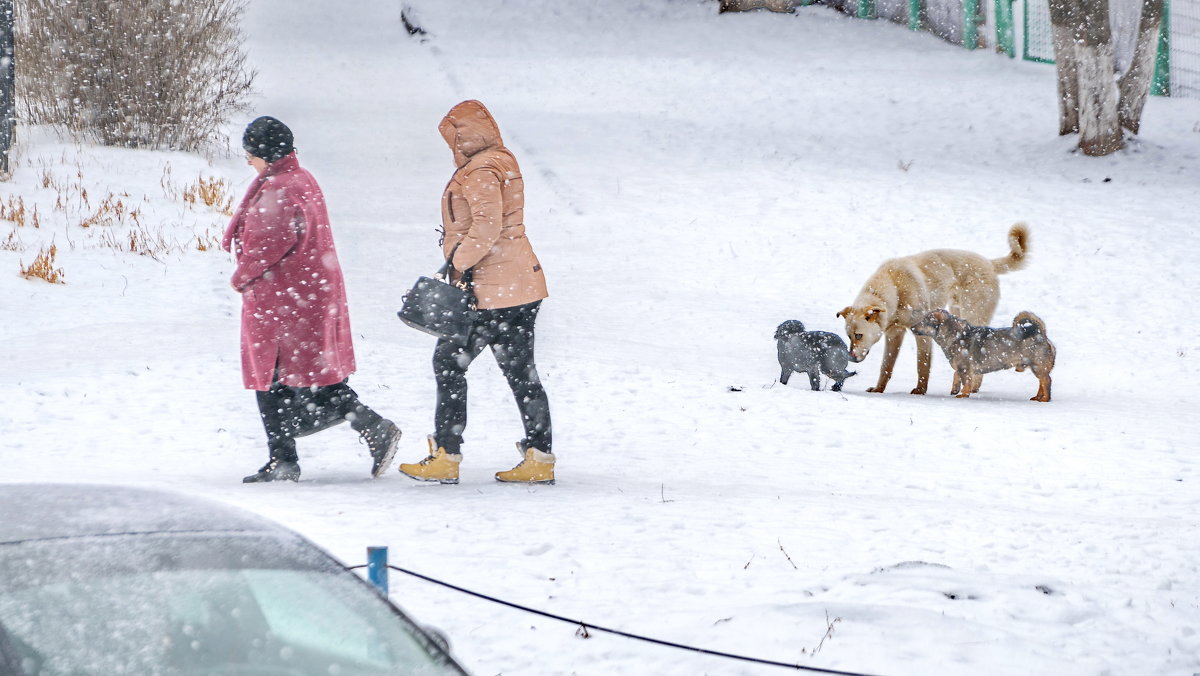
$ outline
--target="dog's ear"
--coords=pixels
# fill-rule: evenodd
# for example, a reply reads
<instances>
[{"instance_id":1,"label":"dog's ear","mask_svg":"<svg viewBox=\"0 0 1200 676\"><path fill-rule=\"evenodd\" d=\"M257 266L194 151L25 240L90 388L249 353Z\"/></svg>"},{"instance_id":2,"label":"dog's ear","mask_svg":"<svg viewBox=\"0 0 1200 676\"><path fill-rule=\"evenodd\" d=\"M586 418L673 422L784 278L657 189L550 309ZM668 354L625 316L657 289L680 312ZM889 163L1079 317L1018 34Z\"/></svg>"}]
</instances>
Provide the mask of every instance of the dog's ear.
<instances>
[{"instance_id":1,"label":"dog's ear","mask_svg":"<svg viewBox=\"0 0 1200 676\"><path fill-rule=\"evenodd\" d=\"M881 319L884 308L877 306L870 306L864 310L866 320L869 321L878 323Z\"/></svg>"},{"instance_id":2,"label":"dog's ear","mask_svg":"<svg viewBox=\"0 0 1200 676\"><path fill-rule=\"evenodd\" d=\"M840 318L844 317L848 317L852 312L852 307L848 306L836 314L836 317Z\"/></svg>"}]
</instances>

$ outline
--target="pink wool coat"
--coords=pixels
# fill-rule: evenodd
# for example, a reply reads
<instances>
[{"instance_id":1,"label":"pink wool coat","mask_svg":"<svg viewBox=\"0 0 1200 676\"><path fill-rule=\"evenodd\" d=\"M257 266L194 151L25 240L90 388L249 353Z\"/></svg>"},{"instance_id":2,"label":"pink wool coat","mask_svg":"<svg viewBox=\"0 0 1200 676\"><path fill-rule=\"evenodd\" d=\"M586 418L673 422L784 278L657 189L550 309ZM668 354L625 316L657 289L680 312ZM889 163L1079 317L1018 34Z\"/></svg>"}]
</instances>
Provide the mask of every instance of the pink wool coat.
<instances>
[{"instance_id":1,"label":"pink wool coat","mask_svg":"<svg viewBox=\"0 0 1200 676\"><path fill-rule=\"evenodd\" d=\"M546 280L540 263L525 233L523 179L515 157L504 145L497 125L486 107L478 101L468 100L454 106L439 125L439 131L453 152L457 169L445 188L442 200L442 216L445 235L443 252L447 257L456 245L460 245L452 262L456 272L472 269L474 291L479 309L498 309L526 304L548 297ZM461 129L477 135L485 145L470 156L463 155L456 149L455 140Z\"/></svg>"},{"instance_id":2,"label":"pink wool coat","mask_svg":"<svg viewBox=\"0 0 1200 676\"><path fill-rule=\"evenodd\" d=\"M346 379L356 369L344 282L335 249L323 194L312 175L301 167L294 152L272 163L253 181L224 234L223 249L234 252L237 265L230 284L242 294L241 353L245 388L268 391L277 368L280 382L293 388L331 385Z\"/></svg>"}]
</instances>

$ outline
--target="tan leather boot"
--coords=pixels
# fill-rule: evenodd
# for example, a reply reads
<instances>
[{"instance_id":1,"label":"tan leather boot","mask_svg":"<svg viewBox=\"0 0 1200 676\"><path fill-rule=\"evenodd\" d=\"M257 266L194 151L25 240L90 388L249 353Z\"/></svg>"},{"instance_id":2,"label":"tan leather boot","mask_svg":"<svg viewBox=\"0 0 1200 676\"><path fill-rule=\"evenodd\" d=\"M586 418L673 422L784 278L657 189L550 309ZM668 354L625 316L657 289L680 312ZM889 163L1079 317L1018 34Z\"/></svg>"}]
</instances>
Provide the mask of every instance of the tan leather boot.
<instances>
[{"instance_id":1,"label":"tan leather boot","mask_svg":"<svg viewBox=\"0 0 1200 676\"><path fill-rule=\"evenodd\" d=\"M413 464L403 463L399 465L399 471L405 475L416 480L425 481L435 481L445 484L457 484L459 480L459 468L462 458L461 454L448 454L444 448L438 447L432 435L427 438L430 452L428 457L418 463Z\"/></svg>"},{"instance_id":2,"label":"tan leather boot","mask_svg":"<svg viewBox=\"0 0 1200 676\"><path fill-rule=\"evenodd\" d=\"M497 481L505 482L543 484L555 484L555 478L554 472L555 456L551 453L543 452L535 448L531 447L523 451L523 460L513 469L496 473L495 477ZM518 442L517 447L521 453L521 446Z\"/></svg>"}]
</instances>

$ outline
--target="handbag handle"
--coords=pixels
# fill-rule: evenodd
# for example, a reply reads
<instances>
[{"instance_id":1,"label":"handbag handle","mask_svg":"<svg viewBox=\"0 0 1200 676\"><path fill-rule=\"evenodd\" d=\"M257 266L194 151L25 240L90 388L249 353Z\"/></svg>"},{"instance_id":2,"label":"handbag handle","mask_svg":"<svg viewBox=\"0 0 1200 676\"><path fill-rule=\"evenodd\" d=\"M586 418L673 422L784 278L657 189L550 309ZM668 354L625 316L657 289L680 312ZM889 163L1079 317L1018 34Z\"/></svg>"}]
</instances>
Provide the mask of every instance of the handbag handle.
<instances>
[{"instance_id":1,"label":"handbag handle","mask_svg":"<svg viewBox=\"0 0 1200 676\"><path fill-rule=\"evenodd\" d=\"M440 279L444 279L447 283L451 283L449 274L452 267L452 260L455 253L461 244L461 242L455 244L450 253L441 267L435 274L435 278ZM472 268L468 268L463 273L456 285L465 291L472 283Z\"/></svg>"}]
</instances>

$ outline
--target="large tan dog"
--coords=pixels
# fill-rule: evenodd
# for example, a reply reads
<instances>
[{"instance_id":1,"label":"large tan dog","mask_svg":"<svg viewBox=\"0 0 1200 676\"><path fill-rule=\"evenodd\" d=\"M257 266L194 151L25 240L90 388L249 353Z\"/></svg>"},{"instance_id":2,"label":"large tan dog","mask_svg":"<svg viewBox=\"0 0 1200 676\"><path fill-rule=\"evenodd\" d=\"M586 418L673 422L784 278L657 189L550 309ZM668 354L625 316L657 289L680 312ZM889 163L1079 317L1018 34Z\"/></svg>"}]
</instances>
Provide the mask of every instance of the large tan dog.
<instances>
[{"instance_id":1,"label":"large tan dog","mask_svg":"<svg viewBox=\"0 0 1200 676\"><path fill-rule=\"evenodd\" d=\"M867 392L883 392L890 380L898 353L907 331L932 310L944 308L975 325L986 325L990 322L1000 295L997 275L1022 268L1028 249L1029 232L1024 223L1017 223L1007 233L1010 252L1006 257L989 260L969 251L938 249L886 261L868 280L852 305L837 313L845 322L852 362L861 362L881 337L885 339L885 348L878 383ZM911 394L926 394L932 351L932 339L918 335L917 385Z\"/></svg>"}]
</instances>

